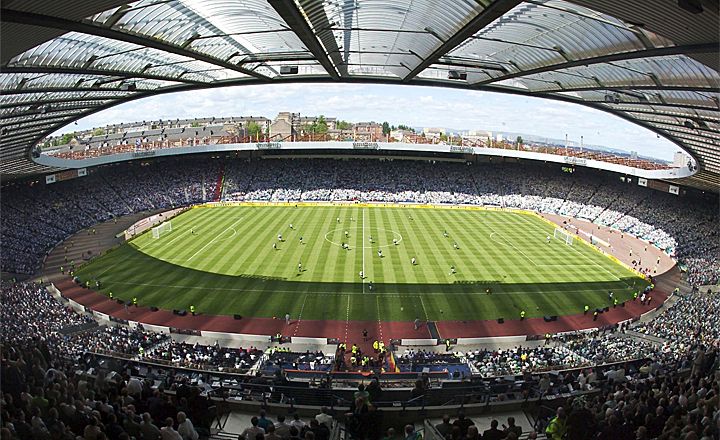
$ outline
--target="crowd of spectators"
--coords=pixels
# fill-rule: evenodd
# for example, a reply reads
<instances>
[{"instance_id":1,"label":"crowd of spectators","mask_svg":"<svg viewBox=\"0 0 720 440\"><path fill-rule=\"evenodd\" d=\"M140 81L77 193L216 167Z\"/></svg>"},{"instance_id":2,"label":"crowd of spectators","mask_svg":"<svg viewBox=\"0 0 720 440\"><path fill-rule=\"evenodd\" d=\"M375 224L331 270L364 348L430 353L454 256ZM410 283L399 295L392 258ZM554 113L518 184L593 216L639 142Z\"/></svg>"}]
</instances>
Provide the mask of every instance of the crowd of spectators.
<instances>
[{"instance_id":1,"label":"crowd of spectators","mask_svg":"<svg viewBox=\"0 0 720 440\"><path fill-rule=\"evenodd\" d=\"M469 351L465 355L470 363L474 366L478 373L484 377L492 377L510 375L520 375L527 371L540 371L573 368L584 364L583 360L576 354L566 348L553 346L527 347L519 346L512 349L505 349L489 350L485 349Z\"/></svg>"},{"instance_id":2,"label":"crowd of spectators","mask_svg":"<svg viewBox=\"0 0 720 440\"><path fill-rule=\"evenodd\" d=\"M281 440L301 439L312 440L329 440L336 422L329 409L324 406L320 413L306 421L304 420L296 413L292 416L292 420L288 420L285 416L281 414L277 416L277 421L275 422L268 416L264 410L261 410L257 416L252 417L250 425L239 435L238 440L260 440L258 439Z\"/></svg>"},{"instance_id":3,"label":"crowd of spectators","mask_svg":"<svg viewBox=\"0 0 720 440\"><path fill-rule=\"evenodd\" d=\"M701 342L707 344L720 344L720 292L693 290L695 291L676 295L676 303L671 307L665 308L656 319L639 325L633 328L635 331L649 335L655 336L676 344L682 344L691 341Z\"/></svg>"},{"instance_id":4,"label":"crowd of spectators","mask_svg":"<svg viewBox=\"0 0 720 440\"><path fill-rule=\"evenodd\" d=\"M404 162L392 161L277 160L231 163L226 170L227 184L224 195L226 200L311 201L356 201L403 203L463 204L511 207L580 218L618 229L643 239L676 256L687 266L691 284L715 284L720 278L720 263L715 255L720 251L720 236L717 231L718 209L717 200L697 201L641 187L636 182L591 172L582 175L565 173L545 167L526 165L469 165L454 163Z\"/></svg>"},{"instance_id":5,"label":"crowd of spectators","mask_svg":"<svg viewBox=\"0 0 720 440\"><path fill-rule=\"evenodd\" d=\"M633 372L629 380L619 375L602 388L603 392L590 398L584 396L570 400L567 410L559 407L547 431L551 438L570 438L579 440L602 439L636 439L640 440L659 439L666 440L681 439L712 440L720 436L720 373L718 366L717 350L698 348L695 354L658 368L655 372L648 370ZM693 367L690 376L685 372L690 363Z\"/></svg>"},{"instance_id":6,"label":"crowd of spectators","mask_svg":"<svg viewBox=\"0 0 720 440\"><path fill-rule=\"evenodd\" d=\"M173 396L164 392L164 386L154 387L151 380L141 381L125 372L93 375L83 373L82 366L55 352L47 341L36 338L3 342L0 382L3 392L0 402L1 438L11 440L66 440L89 439L99 440L164 439L197 440L202 432L207 434L212 415L208 411L208 402L199 389L185 382L175 382L169 377L168 389L174 390Z\"/></svg>"},{"instance_id":7,"label":"crowd of spectators","mask_svg":"<svg viewBox=\"0 0 720 440\"><path fill-rule=\"evenodd\" d=\"M662 345L616 333L603 333L594 331L568 336L560 336L557 340L564 342L564 346L579 356L584 363L591 365L596 365L603 362L619 362L642 358L651 358L670 361L673 356L684 354L679 352L672 352Z\"/></svg>"},{"instance_id":8,"label":"crowd of spectators","mask_svg":"<svg viewBox=\"0 0 720 440\"><path fill-rule=\"evenodd\" d=\"M228 372L247 372L263 356L263 351L254 347L246 348L238 348L222 347L217 341L214 345L190 344L169 339L166 343L156 346L150 351L146 353L146 358L155 361L165 361L174 366L201 369L215 369Z\"/></svg>"},{"instance_id":9,"label":"crowd of spectators","mask_svg":"<svg viewBox=\"0 0 720 440\"><path fill-rule=\"evenodd\" d=\"M421 350L408 350L393 357L401 370L419 371L426 367L434 370L461 367L469 363L482 377L491 377L522 374L527 371L559 370L648 357L665 362L670 362L683 355L698 341L711 347L720 344L720 326L717 321L720 304L720 293L693 292L677 296L677 302L666 309L654 320L634 326L632 330L661 338L661 342L653 342L610 331L596 331L553 337L552 343L540 346L519 346L512 349L484 350L473 350L463 353L445 353ZM263 351L256 348L228 348L216 343L212 345L192 344L172 340L169 335L121 326L92 327L73 334L61 334L60 330L74 326L95 322L91 317L75 312L59 303L45 288L38 285L3 281L1 285L3 341L15 337L27 339L38 338L47 341L56 352L78 355L86 351L108 353L181 367L245 373L263 357ZM319 352L298 353L279 350L273 350L266 354L262 368L270 370L284 369L324 371L332 368L333 357Z\"/></svg>"},{"instance_id":10,"label":"crowd of spectators","mask_svg":"<svg viewBox=\"0 0 720 440\"><path fill-rule=\"evenodd\" d=\"M214 345L191 344L175 341L168 334L147 331L140 327L134 328L123 326L96 326L65 334L61 330L89 323L97 323L91 316L78 313L60 303L42 286L31 283L14 283L3 280L0 284L0 317L1 341L7 342L39 339L46 342L54 354L68 355L76 358L87 352L102 353L182 367L232 372L246 372L263 356L263 351L254 347L237 349Z\"/></svg>"},{"instance_id":11,"label":"crowd of spectators","mask_svg":"<svg viewBox=\"0 0 720 440\"><path fill-rule=\"evenodd\" d=\"M99 170L91 170L88 176L47 185L35 182L10 183L3 186L1 206L3 214L0 220L3 255L0 265L1 271L19 274L32 274L38 270L45 255L54 246L74 233L98 223L132 213L177 207L212 200L220 168L219 163L203 160L171 160L151 164L129 163L105 167Z\"/></svg>"},{"instance_id":12,"label":"crowd of spectators","mask_svg":"<svg viewBox=\"0 0 720 440\"><path fill-rule=\"evenodd\" d=\"M66 328L95 322L92 318L78 314L68 307L62 306L43 289L33 284L15 283L8 281L0 281L0 335L2 342L8 342L18 337L23 339L44 338L57 333Z\"/></svg>"},{"instance_id":13,"label":"crowd of spectators","mask_svg":"<svg viewBox=\"0 0 720 440\"><path fill-rule=\"evenodd\" d=\"M58 303L43 287L32 284L2 282L2 371L0 379L5 395L0 403L6 438L72 439L89 431L92 438L129 439L145 427L149 430L188 432L207 425L199 389L187 384L175 383L176 396L171 397L151 387L152 381L143 382L124 374L90 380L76 371L85 350L135 354L136 361L153 361L158 352L186 353L192 361L186 366L203 367L232 358L261 355L259 351L176 343L168 344L167 336L123 327L102 327L98 330L64 336L60 330L89 322L90 318L78 314ZM603 389L603 395L573 408L567 416L567 429L581 429L571 423L577 411L590 411L593 429L609 436L588 438L608 438L620 428L643 432L643 428L651 433L647 438L677 439L677 433L695 432L697 439L718 434L718 374L719 367L717 326L693 328L699 309L690 305L704 307L711 314L718 298L703 291L685 296L644 328L655 336L667 339L666 344L654 344L620 333L593 333L555 338L550 344L533 348L518 347L512 350L478 351L464 354L484 376L524 375L547 371L536 383L541 394L560 394L578 390ZM412 351L398 357L398 362L452 363L463 355ZM356 415L361 420L378 418L379 410L373 406L371 387L363 387L355 394L366 400ZM325 356L318 352L298 353L276 352L272 360L282 365L296 358L322 363ZM314 436L325 435L317 419L305 428L296 426L297 434L312 432ZM268 424L263 432L280 436L277 425L271 429ZM621 362L638 358L648 358L640 363ZM578 366L588 366L584 369L556 371ZM279 430L292 429L292 422L277 421L289 425ZM675 327L676 322L688 322L687 327ZM690 378L675 373L690 370ZM378 433L363 431L369 439ZM527 384L535 380L528 376Z\"/></svg>"},{"instance_id":14,"label":"crowd of spectators","mask_svg":"<svg viewBox=\"0 0 720 440\"><path fill-rule=\"evenodd\" d=\"M585 219L601 225L613 227L648 241L678 258L688 270L688 281L694 285L716 284L720 278L718 219L718 200L698 200L664 193L639 186L636 181L588 170L570 174L544 166L528 164L475 164L410 161L342 161L319 159L233 161L205 160L188 158L148 164L126 163L91 171L89 176L49 185L25 183L8 184L3 190L2 240L5 251L1 270L16 273L32 273L37 270L44 255L57 243L73 233L96 223L127 214L154 209L163 209L212 200L221 170L224 169L223 199L231 201L342 201L488 205L527 209Z\"/></svg>"},{"instance_id":15,"label":"crowd of spectators","mask_svg":"<svg viewBox=\"0 0 720 440\"><path fill-rule=\"evenodd\" d=\"M324 371L331 371L334 363L334 357L330 355L326 355L321 351L316 351L296 352L279 349L270 349L264 362L262 367L262 371L267 374L274 374L278 371L285 370Z\"/></svg>"},{"instance_id":16,"label":"crowd of spectators","mask_svg":"<svg viewBox=\"0 0 720 440\"><path fill-rule=\"evenodd\" d=\"M402 353L394 356L396 366L401 372L446 371L451 374L456 372L463 377L471 375L465 357L462 353L445 353L419 349L419 350L409 349Z\"/></svg>"},{"instance_id":17,"label":"crowd of spectators","mask_svg":"<svg viewBox=\"0 0 720 440\"><path fill-rule=\"evenodd\" d=\"M2 362L2 436L9 439L140 438L175 438L193 439L208 406L198 390L187 384L172 384L178 392L173 398L124 374L111 380L92 380L76 374L73 360L86 350L118 353L144 360L168 361L181 367L243 369L262 354L258 351L179 343L164 335L123 327L102 327L66 336L61 330L93 322L91 318L60 304L40 285L0 282ZM472 166L453 164L305 160L293 161L232 162L227 167L225 198L232 200L358 200L388 202L486 204L521 208L581 217L631 233L675 253L688 268L688 279L693 285L718 283L717 203L686 205L682 199L597 175L577 176L548 172L546 168L514 165ZM720 426L717 347L720 340L719 295L696 291L682 296L655 319L632 329L665 340L658 344L623 335L593 334L561 339L548 346L507 350L469 352L464 355L484 377L559 369L646 357L651 360L635 371L620 364L599 373L593 368L541 379L540 385L546 393L596 384L601 374L611 385L602 396L585 401L577 399L562 417L571 438L622 438L623 431L637 433L637 438L717 439ZM161 209L211 200L220 168L218 162L198 160L173 160L150 165L126 164L103 168L87 177L50 185L19 183L3 188L2 213L3 271L33 273L49 248L74 232L113 217L153 209ZM317 417L307 425L300 420L271 422L259 419L257 425L264 424L268 435L325 439L326 431ZM451 362L454 355L415 353L397 362ZM273 358L282 365L314 361ZM585 431L595 433L596 437L583 437ZM678 372L691 368L689 377ZM374 412L372 405L364 405L368 413Z\"/></svg>"},{"instance_id":18,"label":"crowd of spectators","mask_svg":"<svg viewBox=\"0 0 720 440\"><path fill-rule=\"evenodd\" d=\"M153 347L170 339L169 335L165 334L146 331L138 329L133 329L123 326L103 326L94 331L81 332L66 337L63 343L68 351L72 350L77 352L88 351L101 353L103 352L134 357L135 356L142 356Z\"/></svg>"}]
</instances>

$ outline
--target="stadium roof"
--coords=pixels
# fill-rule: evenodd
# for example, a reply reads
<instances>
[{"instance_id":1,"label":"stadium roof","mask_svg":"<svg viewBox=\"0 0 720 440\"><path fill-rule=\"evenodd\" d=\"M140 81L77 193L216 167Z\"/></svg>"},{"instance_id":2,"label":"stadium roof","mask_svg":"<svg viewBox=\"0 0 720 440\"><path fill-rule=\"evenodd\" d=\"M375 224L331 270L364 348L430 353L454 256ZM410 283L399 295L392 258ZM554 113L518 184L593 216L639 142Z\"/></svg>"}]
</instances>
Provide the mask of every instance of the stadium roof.
<instances>
[{"instance_id":1,"label":"stadium roof","mask_svg":"<svg viewBox=\"0 0 720 440\"><path fill-rule=\"evenodd\" d=\"M696 157L700 172L679 182L716 192L720 186L720 78L718 1L712 0L164 0L119 1L115 0L53 1L4 0L0 11L2 48L0 64L0 171L4 176L41 173L52 170L31 161L31 148L49 134L75 120L122 102L167 92L233 85L325 81L429 85L506 92L578 103L613 113L664 136Z\"/></svg>"}]
</instances>

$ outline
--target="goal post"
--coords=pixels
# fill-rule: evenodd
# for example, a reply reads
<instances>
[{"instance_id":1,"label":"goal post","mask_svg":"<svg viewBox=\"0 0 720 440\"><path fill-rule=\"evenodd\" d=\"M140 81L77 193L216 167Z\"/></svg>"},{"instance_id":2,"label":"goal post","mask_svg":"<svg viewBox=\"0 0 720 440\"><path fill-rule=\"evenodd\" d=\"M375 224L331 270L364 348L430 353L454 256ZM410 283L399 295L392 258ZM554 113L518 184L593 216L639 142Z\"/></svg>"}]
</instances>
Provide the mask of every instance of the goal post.
<instances>
[{"instance_id":1,"label":"goal post","mask_svg":"<svg viewBox=\"0 0 720 440\"><path fill-rule=\"evenodd\" d=\"M172 226L170 221L168 221L163 223L158 226L152 228L152 237L156 239L159 238L163 234L172 231Z\"/></svg>"},{"instance_id":2,"label":"goal post","mask_svg":"<svg viewBox=\"0 0 720 440\"><path fill-rule=\"evenodd\" d=\"M573 245L573 242L574 238L571 234L564 230L559 228L555 228L554 233L554 238L562 241L567 245Z\"/></svg>"}]
</instances>

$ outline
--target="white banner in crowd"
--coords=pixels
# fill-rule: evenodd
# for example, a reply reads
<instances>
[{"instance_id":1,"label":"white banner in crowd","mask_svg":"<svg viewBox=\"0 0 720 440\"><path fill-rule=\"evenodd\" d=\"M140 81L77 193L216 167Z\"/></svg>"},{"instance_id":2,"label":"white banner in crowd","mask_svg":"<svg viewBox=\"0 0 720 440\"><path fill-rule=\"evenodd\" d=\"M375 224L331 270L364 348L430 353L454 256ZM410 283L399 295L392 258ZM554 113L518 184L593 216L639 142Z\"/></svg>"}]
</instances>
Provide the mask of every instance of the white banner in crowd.
<instances>
[{"instance_id":1,"label":"white banner in crowd","mask_svg":"<svg viewBox=\"0 0 720 440\"><path fill-rule=\"evenodd\" d=\"M45 175L46 180L46 184L51 184L56 182L56 178L55 174Z\"/></svg>"},{"instance_id":2,"label":"white banner in crowd","mask_svg":"<svg viewBox=\"0 0 720 440\"><path fill-rule=\"evenodd\" d=\"M679 186L669 185L669 187L668 191L673 194L678 195L679 195Z\"/></svg>"},{"instance_id":3,"label":"white banner in crowd","mask_svg":"<svg viewBox=\"0 0 720 440\"><path fill-rule=\"evenodd\" d=\"M641 186L647 187L647 179L645 178L640 178L639 176L638 181L638 185Z\"/></svg>"}]
</instances>

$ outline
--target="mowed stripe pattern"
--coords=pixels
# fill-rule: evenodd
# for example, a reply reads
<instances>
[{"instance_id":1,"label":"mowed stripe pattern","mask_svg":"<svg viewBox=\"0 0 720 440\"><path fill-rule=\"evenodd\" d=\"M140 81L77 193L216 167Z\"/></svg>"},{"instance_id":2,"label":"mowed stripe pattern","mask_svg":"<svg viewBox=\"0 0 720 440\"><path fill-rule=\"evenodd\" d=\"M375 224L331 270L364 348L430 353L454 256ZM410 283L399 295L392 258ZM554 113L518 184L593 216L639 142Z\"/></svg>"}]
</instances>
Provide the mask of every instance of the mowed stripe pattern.
<instances>
[{"instance_id":1,"label":"mowed stripe pattern","mask_svg":"<svg viewBox=\"0 0 720 440\"><path fill-rule=\"evenodd\" d=\"M579 313L585 304L593 308L609 306L608 291L613 291L620 302L645 285L643 280L582 243L569 246L553 238L548 244L545 237L553 235L553 226L532 215L501 211L348 206L242 206L192 209L172 220L172 231L155 240L149 232L82 267L77 274L83 279L101 279L104 292L112 291L115 297L126 299L138 297L140 304L170 309L193 306L203 313L268 317L301 314L304 319L378 320L386 321L424 319L438 320L515 319L523 309L528 317Z\"/></svg>"}]
</instances>

